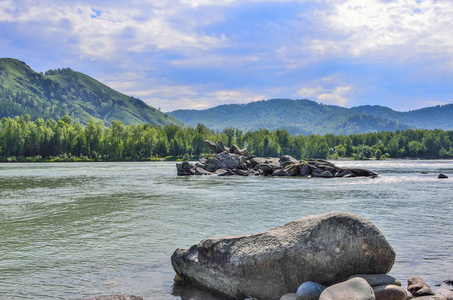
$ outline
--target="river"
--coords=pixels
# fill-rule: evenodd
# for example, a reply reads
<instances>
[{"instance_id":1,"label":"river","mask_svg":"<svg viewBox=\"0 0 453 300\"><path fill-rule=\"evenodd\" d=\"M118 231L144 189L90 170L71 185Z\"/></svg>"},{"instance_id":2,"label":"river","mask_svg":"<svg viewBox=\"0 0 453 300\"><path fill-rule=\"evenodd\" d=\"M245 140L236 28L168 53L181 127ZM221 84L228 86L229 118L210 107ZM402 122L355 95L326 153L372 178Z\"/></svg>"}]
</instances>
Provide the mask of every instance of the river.
<instances>
[{"instance_id":1,"label":"river","mask_svg":"<svg viewBox=\"0 0 453 300\"><path fill-rule=\"evenodd\" d=\"M364 167L381 174L376 178L347 178L325 179L320 178L230 177L203 176L177 177L175 163L165 162L81 163L32 163L0 164L0 299L77 299L107 294L132 294L141 296L145 299L175 299L190 300L221 299L198 289L174 284L174 272L171 267L170 256L176 248L186 248L207 237L254 233L263 231L309 215L338 211L352 212L371 220L384 234L397 253L396 261L391 273L404 283L411 274L419 275L432 286L453 277L453 234L451 229L453 213L453 160L412 161L386 160L382 161L333 161L337 166ZM439 172L448 175L450 179L436 179Z\"/></svg>"}]
</instances>

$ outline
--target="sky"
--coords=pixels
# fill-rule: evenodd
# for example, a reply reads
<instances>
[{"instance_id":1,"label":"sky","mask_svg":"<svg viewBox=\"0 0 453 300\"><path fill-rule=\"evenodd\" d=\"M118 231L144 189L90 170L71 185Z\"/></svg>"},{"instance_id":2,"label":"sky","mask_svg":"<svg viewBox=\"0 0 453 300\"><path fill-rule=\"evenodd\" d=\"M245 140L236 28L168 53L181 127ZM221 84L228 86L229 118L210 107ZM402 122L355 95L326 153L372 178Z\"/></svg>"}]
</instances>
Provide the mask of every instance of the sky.
<instances>
[{"instance_id":1,"label":"sky","mask_svg":"<svg viewBox=\"0 0 453 300\"><path fill-rule=\"evenodd\" d=\"M139 98L148 104L167 112L179 109L204 109L224 104L240 103L277 98L308 99L325 104L349 107L364 105L382 105L400 111L453 103L453 0L189 0L103 0L81 1L51 0L0 0L0 56L16 58L25 62L37 72L67 67L86 74L125 94Z\"/></svg>"}]
</instances>

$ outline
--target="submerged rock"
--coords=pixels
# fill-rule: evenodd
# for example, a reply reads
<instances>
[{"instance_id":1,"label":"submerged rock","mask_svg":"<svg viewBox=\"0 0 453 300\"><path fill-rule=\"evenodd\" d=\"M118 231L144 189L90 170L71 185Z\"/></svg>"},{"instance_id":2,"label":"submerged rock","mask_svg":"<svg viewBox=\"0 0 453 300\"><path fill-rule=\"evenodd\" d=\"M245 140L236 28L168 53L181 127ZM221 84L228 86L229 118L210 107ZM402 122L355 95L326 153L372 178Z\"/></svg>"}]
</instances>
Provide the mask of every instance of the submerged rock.
<instances>
[{"instance_id":1,"label":"submerged rock","mask_svg":"<svg viewBox=\"0 0 453 300\"><path fill-rule=\"evenodd\" d=\"M172 266L182 280L234 299L243 299L247 297L254 297L261 300L279 299L284 294L293 293L295 288L302 282L311 281L327 285L343 280L355 274L381 274L389 272L395 260L395 252L380 231L370 221L350 213L336 212L319 216L310 216L261 233L247 235L205 239L188 249L177 249L171 257Z\"/></svg>"}]
</instances>

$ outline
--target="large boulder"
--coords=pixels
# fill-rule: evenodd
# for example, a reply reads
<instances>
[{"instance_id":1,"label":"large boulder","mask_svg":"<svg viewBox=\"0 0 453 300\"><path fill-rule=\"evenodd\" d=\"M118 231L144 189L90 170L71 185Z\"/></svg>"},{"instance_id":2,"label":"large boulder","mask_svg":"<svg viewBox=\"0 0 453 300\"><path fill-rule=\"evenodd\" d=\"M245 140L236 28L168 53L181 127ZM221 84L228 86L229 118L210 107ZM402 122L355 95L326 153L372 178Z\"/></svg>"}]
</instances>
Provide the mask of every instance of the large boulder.
<instances>
[{"instance_id":1,"label":"large boulder","mask_svg":"<svg viewBox=\"0 0 453 300\"><path fill-rule=\"evenodd\" d=\"M240 157L234 154L231 154L227 152L223 152L216 154L215 157L208 158L206 165L206 170L210 172L214 172L219 169L227 169L231 170L239 168L240 169L244 169L246 168L242 161Z\"/></svg>"},{"instance_id":2,"label":"large boulder","mask_svg":"<svg viewBox=\"0 0 453 300\"><path fill-rule=\"evenodd\" d=\"M343 212L336 212L323 215L306 217L262 233L238 236L208 238L187 249L177 249L172 256L171 260L174 270L185 281L234 299L243 299L247 297L254 297L261 300L279 299L282 295L294 292L295 287L299 286L301 282L310 281L328 285L344 280L355 274L381 274L389 272L394 262L395 252L380 231L369 221L354 214Z\"/></svg>"},{"instance_id":3,"label":"large boulder","mask_svg":"<svg viewBox=\"0 0 453 300\"><path fill-rule=\"evenodd\" d=\"M208 141L210 140L205 140L205 144L215 153L217 154L225 151L229 151L230 149L224 145L222 141L218 141L215 143Z\"/></svg>"}]
</instances>

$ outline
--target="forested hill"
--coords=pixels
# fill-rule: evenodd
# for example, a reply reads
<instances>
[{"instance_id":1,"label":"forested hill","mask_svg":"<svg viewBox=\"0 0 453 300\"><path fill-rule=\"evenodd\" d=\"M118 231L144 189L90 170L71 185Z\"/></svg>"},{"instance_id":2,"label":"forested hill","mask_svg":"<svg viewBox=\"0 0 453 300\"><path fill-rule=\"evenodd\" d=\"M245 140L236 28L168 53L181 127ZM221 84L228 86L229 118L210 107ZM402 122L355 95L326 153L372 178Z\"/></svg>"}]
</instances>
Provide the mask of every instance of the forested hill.
<instances>
[{"instance_id":1,"label":"forested hill","mask_svg":"<svg viewBox=\"0 0 453 300\"><path fill-rule=\"evenodd\" d=\"M384 131L392 131L408 129L414 127L398 120L366 114L350 109L337 106L323 105L311 100L272 99L270 100L253 102L246 104L239 104L223 105L205 110L177 110L169 113L173 116L192 126L202 123L213 130L221 130L228 127L254 131L264 127L270 130L285 129L293 135L324 134L332 133L337 134L348 134Z\"/></svg>"},{"instance_id":2,"label":"forested hill","mask_svg":"<svg viewBox=\"0 0 453 300\"><path fill-rule=\"evenodd\" d=\"M441 105L414 110L406 112L401 112L395 111L387 107L379 106L371 106L369 105L350 108L353 110L365 114L377 117L386 118L392 120L401 122L415 128L428 129L434 129L453 130L453 104L449 104L447 105Z\"/></svg>"},{"instance_id":3,"label":"forested hill","mask_svg":"<svg viewBox=\"0 0 453 300\"><path fill-rule=\"evenodd\" d=\"M108 125L113 120L118 120L127 125L142 124L168 125L173 124L183 125L183 123L172 116L164 113L146 104L140 100L123 94L112 89L98 81L82 73L74 71L68 68L47 71L45 74L36 72L23 62L10 58L0 58L0 118L28 114L33 119L42 118L46 119L51 118L58 120L65 115L69 115L74 121L86 124L90 119L99 120Z\"/></svg>"}]
</instances>

